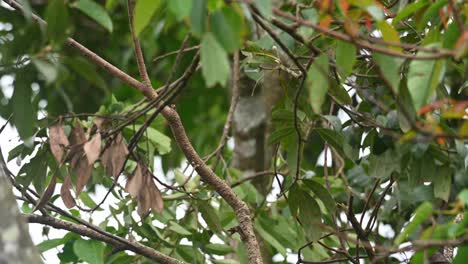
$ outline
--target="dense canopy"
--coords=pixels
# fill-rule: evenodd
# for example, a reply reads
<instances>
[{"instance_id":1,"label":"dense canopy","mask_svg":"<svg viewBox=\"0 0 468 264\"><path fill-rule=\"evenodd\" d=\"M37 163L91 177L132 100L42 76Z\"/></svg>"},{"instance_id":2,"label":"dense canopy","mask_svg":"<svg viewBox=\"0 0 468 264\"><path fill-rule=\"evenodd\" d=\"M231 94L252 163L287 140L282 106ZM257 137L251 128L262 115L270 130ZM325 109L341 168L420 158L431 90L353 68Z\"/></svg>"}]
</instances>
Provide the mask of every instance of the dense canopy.
<instances>
[{"instance_id":1,"label":"dense canopy","mask_svg":"<svg viewBox=\"0 0 468 264\"><path fill-rule=\"evenodd\" d=\"M11 150L0 168L11 183L23 217L29 222L43 224L44 241L36 246L41 253L56 248L60 263L363 263L466 263L468 256L465 209L468 202L468 33L467 28L468 2L460 0L240 0L4 0L0 2L0 116L16 128L21 143ZM47 238L49 227L66 231L64 238ZM16 174L3 167L12 161L21 167Z\"/></svg>"}]
</instances>

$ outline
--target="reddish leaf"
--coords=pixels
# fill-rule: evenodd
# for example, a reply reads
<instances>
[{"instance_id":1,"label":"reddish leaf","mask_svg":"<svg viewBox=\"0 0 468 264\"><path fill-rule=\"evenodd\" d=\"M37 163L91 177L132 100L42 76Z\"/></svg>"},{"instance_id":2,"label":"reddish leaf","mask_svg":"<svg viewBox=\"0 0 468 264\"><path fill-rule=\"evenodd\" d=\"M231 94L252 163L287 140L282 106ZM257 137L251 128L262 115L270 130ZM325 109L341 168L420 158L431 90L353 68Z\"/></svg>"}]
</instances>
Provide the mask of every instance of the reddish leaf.
<instances>
[{"instance_id":1,"label":"reddish leaf","mask_svg":"<svg viewBox=\"0 0 468 264\"><path fill-rule=\"evenodd\" d=\"M63 183L61 187L61 197L64 203L67 208L71 208L75 206L76 204L76 202L71 193L71 190L72 184L70 176L66 176Z\"/></svg>"}]
</instances>

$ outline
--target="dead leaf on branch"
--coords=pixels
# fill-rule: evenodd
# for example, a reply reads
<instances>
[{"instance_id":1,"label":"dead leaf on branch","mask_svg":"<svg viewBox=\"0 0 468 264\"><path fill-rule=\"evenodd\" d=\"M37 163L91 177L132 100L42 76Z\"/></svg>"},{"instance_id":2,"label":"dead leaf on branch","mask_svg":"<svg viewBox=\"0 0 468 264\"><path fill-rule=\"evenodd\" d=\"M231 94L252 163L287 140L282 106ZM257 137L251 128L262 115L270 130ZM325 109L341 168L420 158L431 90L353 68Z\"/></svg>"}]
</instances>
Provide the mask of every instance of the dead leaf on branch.
<instances>
[{"instance_id":1,"label":"dead leaf on branch","mask_svg":"<svg viewBox=\"0 0 468 264\"><path fill-rule=\"evenodd\" d=\"M108 175L113 177L117 177L120 173L124 165L126 159L129 152L125 143L124 143L122 135L119 132L114 141L110 145L104 152L101 158L101 162L102 162L105 168Z\"/></svg>"},{"instance_id":2,"label":"dead leaf on branch","mask_svg":"<svg viewBox=\"0 0 468 264\"><path fill-rule=\"evenodd\" d=\"M38 201L33 211L34 212L38 210L41 210L45 206L52 196L54 192L56 184L57 176L57 174L60 168L61 164L60 164L58 168L55 171L48 186Z\"/></svg>"},{"instance_id":3,"label":"dead leaf on branch","mask_svg":"<svg viewBox=\"0 0 468 264\"><path fill-rule=\"evenodd\" d=\"M87 140L85 132L82 126L81 125L80 121L77 121L74 127L71 132L69 142L70 140L70 149L69 156L72 160L77 153L81 152L83 145L86 141Z\"/></svg>"},{"instance_id":4,"label":"dead leaf on branch","mask_svg":"<svg viewBox=\"0 0 468 264\"><path fill-rule=\"evenodd\" d=\"M63 119L59 118L58 122L49 128L49 139L51 151L58 163L59 162L60 163L64 157L66 152L66 147L70 146L69 145L69 142L67 137L62 126L62 120Z\"/></svg>"},{"instance_id":5,"label":"dead leaf on branch","mask_svg":"<svg viewBox=\"0 0 468 264\"><path fill-rule=\"evenodd\" d=\"M162 212L163 208L163 200L160 192L153 180L151 172L147 169L144 165L138 164L135 170L128 180L124 190L129 193L131 197L137 199L138 203L138 207L137 212L142 217L148 213L150 209L158 213Z\"/></svg>"},{"instance_id":6,"label":"dead leaf on branch","mask_svg":"<svg viewBox=\"0 0 468 264\"><path fill-rule=\"evenodd\" d=\"M75 206L76 204L76 202L71 193L72 182L71 181L71 177L67 175L61 187L61 192L60 190L62 200L67 208L71 208Z\"/></svg>"},{"instance_id":7,"label":"dead leaf on branch","mask_svg":"<svg viewBox=\"0 0 468 264\"><path fill-rule=\"evenodd\" d=\"M80 153L76 155L72 158L71 167L72 171L76 177L76 184L75 182L76 189L76 193L77 197L80 194L84 187L87 183L92 173L93 165L90 165L87 158L86 157L84 151L81 151Z\"/></svg>"},{"instance_id":8,"label":"dead leaf on branch","mask_svg":"<svg viewBox=\"0 0 468 264\"><path fill-rule=\"evenodd\" d=\"M89 166L90 165L92 165L99 157L101 149L101 134L98 132L92 139L84 144L83 148L87 158Z\"/></svg>"}]
</instances>

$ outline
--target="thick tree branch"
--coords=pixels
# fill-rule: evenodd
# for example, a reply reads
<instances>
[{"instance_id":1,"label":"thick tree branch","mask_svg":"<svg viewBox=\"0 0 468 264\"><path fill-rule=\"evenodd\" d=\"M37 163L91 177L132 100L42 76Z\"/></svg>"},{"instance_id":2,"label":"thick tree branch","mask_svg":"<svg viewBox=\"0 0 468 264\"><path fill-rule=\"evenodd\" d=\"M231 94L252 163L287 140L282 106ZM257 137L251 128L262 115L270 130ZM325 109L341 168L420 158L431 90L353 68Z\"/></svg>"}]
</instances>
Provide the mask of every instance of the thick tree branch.
<instances>
[{"instance_id":1,"label":"thick tree branch","mask_svg":"<svg viewBox=\"0 0 468 264\"><path fill-rule=\"evenodd\" d=\"M184 262L178 260L170 257L159 252L149 247L144 245L137 242L133 242L127 241L129 243L123 243L119 241L119 239L114 238L115 236L111 234L104 231L98 232L87 227L70 222L54 218L55 217L37 215L33 214L24 215L29 223L37 223L53 227L57 229L61 229L70 231L77 234L101 241L105 242L121 250L129 250L135 253L146 257L153 260L157 261L161 263L174 264L183 264ZM105 235L102 233L108 233Z\"/></svg>"}]
</instances>

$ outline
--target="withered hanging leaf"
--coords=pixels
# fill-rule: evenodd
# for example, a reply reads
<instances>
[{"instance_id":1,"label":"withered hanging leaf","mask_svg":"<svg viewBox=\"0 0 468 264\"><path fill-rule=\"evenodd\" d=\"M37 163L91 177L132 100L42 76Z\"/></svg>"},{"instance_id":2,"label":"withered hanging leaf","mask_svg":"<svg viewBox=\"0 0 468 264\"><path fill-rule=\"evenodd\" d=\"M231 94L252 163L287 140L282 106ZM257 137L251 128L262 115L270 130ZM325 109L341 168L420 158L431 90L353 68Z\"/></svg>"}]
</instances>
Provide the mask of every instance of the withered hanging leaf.
<instances>
[{"instance_id":1,"label":"withered hanging leaf","mask_svg":"<svg viewBox=\"0 0 468 264\"><path fill-rule=\"evenodd\" d=\"M137 167L134 171L128 180L125 187L125 191L130 194L133 198L138 198L138 195L142 193L141 192L143 188L144 182L141 166L139 163Z\"/></svg>"},{"instance_id":2,"label":"withered hanging leaf","mask_svg":"<svg viewBox=\"0 0 468 264\"><path fill-rule=\"evenodd\" d=\"M71 132L70 137L70 145L77 145L86 142L86 137L85 132L79 121L77 121L74 127Z\"/></svg>"},{"instance_id":3,"label":"withered hanging leaf","mask_svg":"<svg viewBox=\"0 0 468 264\"><path fill-rule=\"evenodd\" d=\"M94 121L94 123L96 126L98 131L102 131L102 129L105 125L107 123L107 119L101 117L97 117Z\"/></svg>"},{"instance_id":4,"label":"withered hanging leaf","mask_svg":"<svg viewBox=\"0 0 468 264\"><path fill-rule=\"evenodd\" d=\"M67 208L71 208L75 206L76 204L76 202L71 193L71 189L72 185L71 178L70 176L66 176L63 183L61 187L61 192L60 190L62 200Z\"/></svg>"},{"instance_id":5,"label":"withered hanging leaf","mask_svg":"<svg viewBox=\"0 0 468 264\"><path fill-rule=\"evenodd\" d=\"M56 184L57 174L59 170L59 168L57 168L51 179L51 180L48 186L38 201L33 211L34 212L38 210L40 210L45 206L52 196L54 192Z\"/></svg>"},{"instance_id":6,"label":"withered hanging leaf","mask_svg":"<svg viewBox=\"0 0 468 264\"><path fill-rule=\"evenodd\" d=\"M69 138L70 143L69 158L71 159L72 163L72 168L74 168L73 163L75 159L75 164L79 159L74 158L78 155L81 156L83 155L83 145L86 141L86 136L84 130L79 121L77 121L74 128L72 130L70 136L70 140Z\"/></svg>"},{"instance_id":7,"label":"withered hanging leaf","mask_svg":"<svg viewBox=\"0 0 468 264\"><path fill-rule=\"evenodd\" d=\"M150 209L158 213L162 212L163 208L163 201L162 196L159 190L154 182L152 178L152 174L143 164L139 164L135 170L132 175L127 182L125 187L125 191L129 193L133 198L137 199L138 203L138 207L137 212L142 218L148 213Z\"/></svg>"},{"instance_id":8,"label":"withered hanging leaf","mask_svg":"<svg viewBox=\"0 0 468 264\"><path fill-rule=\"evenodd\" d=\"M66 152L65 148L69 146L69 142L67 137L66 136L62 126L62 121L60 118L59 121L55 124L49 128L49 133L50 145L51 151L57 161L57 162L61 162Z\"/></svg>"},{"instance_id":9,"label":"withered hanging leaf","mask_svg":"<svg viewBox=\"0 0 468 264\"><path fill-rule=\"evenodd\" d=\"M149 195L149 199L151 207L155 212L159 213L163 211L164 207L162 196L159 190L153 180L152 176L153 176L151 172L146 167L145 170L144 177L146 182L145 187L147 188Z\"/></svg>"},{"instance_id":10,"label":"withered hanging leaf","mask_svg":"<svg viewBox=\"0 0 468 264\"><path fill-rule=\"evenodd\" d=\"M123 137L119 133L111 144L104 152L101 158L102 163L103 163L107 173L110 176L117 177L122 169L125 162L126 158L129 153L127 147L123 141Z\"/></svg>"},{"instance_id":11,"label":"withered hanging leaf","mask_svg":"<svg viewBox=\"0 0 468 264\"><path fill-rule=\"evenodd\" d=\"M83 151L81 151L81 152L73 157L71 163L72 172L76 175L76 184L75 182L76 190L76 195L78 196L81 192L88 181L91 175L93 166L89 164L88 160L85 155Z\"/></svg>"},{"instance_id":12,"label":"withered hanging leaf","mask_svg":"<svg viewBox=\"0 0 468 264\"><path fill-rule=\"evenodd\" d=\"M96 133L96 135L89 141L84 144L83 148L87 158L89 166L90 165L92 165L99 157L99 156L101 149L101 135L100 133Z\"/></svg>"}]
</instances>

